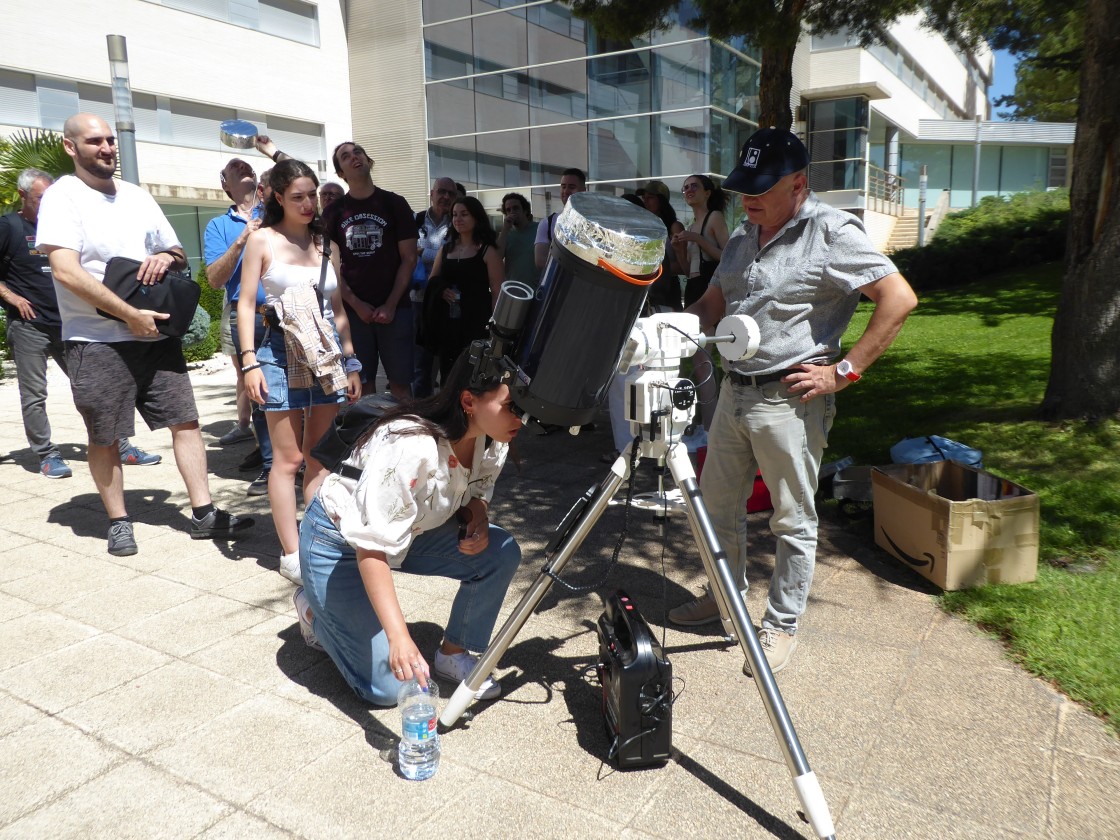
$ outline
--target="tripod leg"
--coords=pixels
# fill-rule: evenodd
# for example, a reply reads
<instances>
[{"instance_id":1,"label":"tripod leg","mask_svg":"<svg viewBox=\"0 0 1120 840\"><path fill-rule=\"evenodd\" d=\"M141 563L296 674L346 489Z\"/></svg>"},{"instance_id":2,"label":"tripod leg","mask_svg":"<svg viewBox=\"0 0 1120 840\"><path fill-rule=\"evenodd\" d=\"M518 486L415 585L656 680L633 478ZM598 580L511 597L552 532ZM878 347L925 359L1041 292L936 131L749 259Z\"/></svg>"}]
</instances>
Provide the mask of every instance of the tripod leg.
<instances>
[{"instance_id":1,"label":"tripod leg","mask_svg":"<svg viewBox=\"0 0 1120 840\"><path fill-rule=\"evenodd\" d=\"M684 496L687 516L710 579L713 594L726 621L730 622L750 665L755 683L785 759L804 813L820 838L829 838L834 835L833 823L818 780L809 766L774 678L754 630L741 593L733 580L726 553L720 545L700 492L692 466L684 447L677 445L669 451L669 464L674 480Z\"/></svg>"},{"instance_id":2,"label":"tripod leg","mask_svg":"<svg viewBox=\"0 0 1120 840\"><path fill-rule=\"evenodd\" d=\"M608 476L580 500L561 524L560 532L550 545L550 558L538 578L525 593L468 676L457 688L445 706L440 718L442 724L449 727L460 717L473 700L475 695L553 583L552 574L556 574L563 568L597 522L629 472L628 454L623 452L611 467Z\"/></svg>"}]
</instances>

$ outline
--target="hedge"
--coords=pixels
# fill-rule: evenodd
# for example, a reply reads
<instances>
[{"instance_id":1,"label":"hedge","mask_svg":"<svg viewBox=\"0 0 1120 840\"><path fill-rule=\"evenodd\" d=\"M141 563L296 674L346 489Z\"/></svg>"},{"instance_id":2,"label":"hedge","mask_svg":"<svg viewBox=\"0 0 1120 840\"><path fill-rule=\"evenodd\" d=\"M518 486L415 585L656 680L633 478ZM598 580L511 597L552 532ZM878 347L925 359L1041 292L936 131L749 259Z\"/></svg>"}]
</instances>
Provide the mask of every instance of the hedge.
<instances>
[{"instance_id":1,"label":"hedge","mask_svg":"<svg viewBox=\"0 0 1120 840\"><path fill-rule=\"evenodd\" d=\"M927 246L902 249L891 254L892 260L915 289L942 288L966 284L977 278L1011 268L1063 259L1069 214L1069 196L1067 190L1018 192L1006 198L995 196L985 197L973 208L950 215L940 224L932 241Z\"/></svg>"}]
</instances>

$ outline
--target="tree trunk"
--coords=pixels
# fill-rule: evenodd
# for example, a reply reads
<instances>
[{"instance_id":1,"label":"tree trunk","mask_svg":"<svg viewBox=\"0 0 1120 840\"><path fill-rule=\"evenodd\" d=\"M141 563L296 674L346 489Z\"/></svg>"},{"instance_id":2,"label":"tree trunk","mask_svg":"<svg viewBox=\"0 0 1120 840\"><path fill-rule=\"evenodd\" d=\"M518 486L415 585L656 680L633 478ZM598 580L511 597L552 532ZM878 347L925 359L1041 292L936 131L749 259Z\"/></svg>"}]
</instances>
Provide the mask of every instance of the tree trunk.
<instances>
[{"instance_id":1,"label":"tree trunk","mask_svg":"<svg viewBox=\"0 0 1120 840\"><path fill-rule=\"evenodd\" d=\"M1080 107L1072 162L1071 209L1063 285L1052 335L1052 365L1041 412L1046 419L1085 417L1095 419L1120 415L1120 100L1115 85L1120 76L1120 0L1087 0L1085 18L1086 25L1080 87Z\"/></svg>"},{"instance_id":2,"label":"tree trunk","mask_svg":"<svg viewBox=\"0 0 1120 840\"><path fill-rule=\"evenodd\" d=\"M759 128L773 127L790 130L793 122L793 116L790 104L790 94L792 87L792 66L796 42L789 44L765 44L761 51Z\"/></svg>"}]
</instances>

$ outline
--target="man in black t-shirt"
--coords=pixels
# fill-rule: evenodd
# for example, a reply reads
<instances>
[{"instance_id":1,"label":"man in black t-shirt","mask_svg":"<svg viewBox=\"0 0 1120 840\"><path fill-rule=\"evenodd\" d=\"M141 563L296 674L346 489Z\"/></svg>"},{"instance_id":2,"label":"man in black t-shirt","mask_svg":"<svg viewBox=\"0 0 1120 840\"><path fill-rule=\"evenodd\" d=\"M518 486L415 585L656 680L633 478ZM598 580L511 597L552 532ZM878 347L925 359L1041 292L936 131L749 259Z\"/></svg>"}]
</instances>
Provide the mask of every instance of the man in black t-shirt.
<instances>
[{"instance_id":1,"label":"man in black t-shirt","mask_svg":"<svg viewBox=\"0 0 1120 840\"><path fill-rule=\"evenodd\" d=\"M7 314L7 339L16 367L25 433L31 449L40 460L40 472L45 477L55 479L71 477L72 471L51 439L51 428L46 411L47 389L47 358L53 358L63 372L67 371L61 333L61 321L48 257L34 248L40 200L54 178L40 170L28 168L19 173L17 185L22 207L0 218L0 299ZM123 463L149 465L161 462L161 456L150 454L132 446L126 437L119 442Z\"/></svg>"},{"instance_id":2,"label":"man in black t-shirt","mask_svg":"<svg viewBox=\"0 0 1120 840\"><path fill-rule=\"evenodd\" d=\"M384 366L392 395L400 400L411 396L414 344L413 314L408 293L417 258L417 228L413 212L404 197L374 186L371 176L372 162L362 147L352 142L345 142L336 147L332 156L336 174L346 182L349 190L343 198L332 203L325 213L324 222L327 234L338 247L340 288L350 325L355 352L363 366L363 394L375 392L378 361Z\"/></svg>"}]
</instances>

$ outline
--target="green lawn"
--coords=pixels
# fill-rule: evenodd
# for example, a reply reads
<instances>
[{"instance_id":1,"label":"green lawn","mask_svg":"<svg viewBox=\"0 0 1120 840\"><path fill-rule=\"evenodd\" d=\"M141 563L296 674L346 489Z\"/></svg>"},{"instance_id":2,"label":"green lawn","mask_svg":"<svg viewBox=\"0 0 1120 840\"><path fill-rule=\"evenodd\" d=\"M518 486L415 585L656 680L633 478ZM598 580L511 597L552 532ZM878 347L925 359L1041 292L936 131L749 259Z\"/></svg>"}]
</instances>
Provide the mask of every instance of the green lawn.
<instances>
[{"instance_id":1,"label":"green lawn","mask_svg":"<svg viewBox=\"0 0 1120 840\"><path fill-rule=\"evenodd\" d=\"M889 463L889 447L902 438L937 433L982 449L986 469L1038 492L1041 502L1041 543L1038 581L1031 584L993 586L942 595L942 604L1003 637L1016 660L1101 715L1120 732L1120 421L1091 424L1080 422L1044 423L1035 418L1049 371L1051 325L1061 278L1061 265L1047 264L1008 273L943 292L926 292L893 346L858 385L845 390L838 399L839 415L830 437L829 460L851 454L857 464ZM872 308L862 303L844 341L848 347L863 330Z\"/></svg>"}]
</instances>

